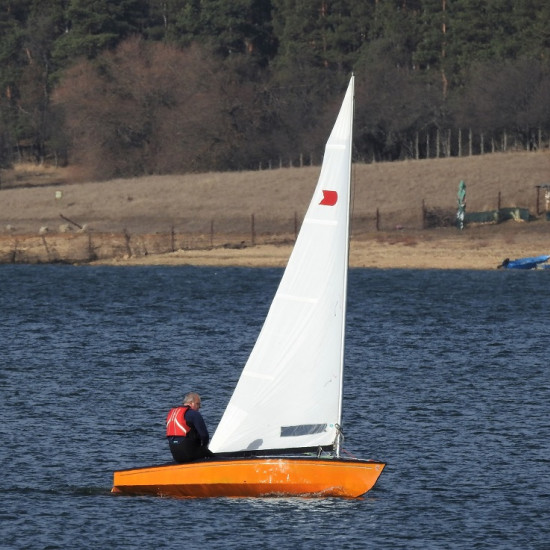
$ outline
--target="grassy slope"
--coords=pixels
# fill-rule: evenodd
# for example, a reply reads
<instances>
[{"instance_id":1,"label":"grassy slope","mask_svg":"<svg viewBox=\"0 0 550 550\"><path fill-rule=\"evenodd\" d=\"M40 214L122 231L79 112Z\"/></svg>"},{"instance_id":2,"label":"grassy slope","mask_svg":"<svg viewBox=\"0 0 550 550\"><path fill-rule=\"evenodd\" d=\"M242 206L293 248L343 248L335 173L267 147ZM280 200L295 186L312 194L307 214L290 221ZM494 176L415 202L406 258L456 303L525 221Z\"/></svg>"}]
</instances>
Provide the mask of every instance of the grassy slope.
<instances>
[{"instance_id":1,"label":"grassy slope","mask_svg":"<svg viewBox=\"0 0 550 550\"><path fill-rule=\"evenodd\" d=\"M305 211L319 172L319 167L291 168L257 172L215 173L174 176L153 176L104 182L71 183L69 174L62 170L38 171L19 166L19 172L2 173L2 185L16 184L20 187L0 189L0 232L5 232L8 223L14 232L37 232L42 225L54 231L63 223L60 214L97 231L120 231L125 228L134 233L159 232L169 231L172 225L179 231L209 232L212 220L218 233L248 233L253 213L258 232L292 232L295 212L299 221ZM376 209L380 211L381 229L391 230L398 225L413 230L420 229L422 201L429 208L455 209L458 182L462 179L467 183L467 211L496 209L500 193L501 206L525 207L535 214L536 202L536 185L550 184L550 152L527 153L522 152L459 158L354 165L355 198L354 203L354 233L373 231ZM62 199L54 198L57 191L62 191ZM542 192L540 207L545 207Z\"/></svg>"}]
</instances>

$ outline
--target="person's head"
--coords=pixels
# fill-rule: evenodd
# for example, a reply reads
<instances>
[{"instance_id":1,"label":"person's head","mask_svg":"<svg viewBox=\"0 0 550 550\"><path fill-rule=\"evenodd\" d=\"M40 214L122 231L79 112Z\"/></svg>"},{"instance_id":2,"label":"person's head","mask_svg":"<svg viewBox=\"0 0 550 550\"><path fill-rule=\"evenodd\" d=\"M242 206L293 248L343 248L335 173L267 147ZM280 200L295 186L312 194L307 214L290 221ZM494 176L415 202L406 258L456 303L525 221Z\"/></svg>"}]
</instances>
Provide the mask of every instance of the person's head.
<instances>
[{"instance_id":1,"label":"person's head","mask_svg":"<svg viewBox=\"0 0 550 550\"><path fill-rule=\"evenodd\" d=\"M188 406L192 409L194 410L198 410L201 406L201 399L199 394L195 392L188 392L184 397L183 404L184 406Z\"/></svg>"}]
</instances>

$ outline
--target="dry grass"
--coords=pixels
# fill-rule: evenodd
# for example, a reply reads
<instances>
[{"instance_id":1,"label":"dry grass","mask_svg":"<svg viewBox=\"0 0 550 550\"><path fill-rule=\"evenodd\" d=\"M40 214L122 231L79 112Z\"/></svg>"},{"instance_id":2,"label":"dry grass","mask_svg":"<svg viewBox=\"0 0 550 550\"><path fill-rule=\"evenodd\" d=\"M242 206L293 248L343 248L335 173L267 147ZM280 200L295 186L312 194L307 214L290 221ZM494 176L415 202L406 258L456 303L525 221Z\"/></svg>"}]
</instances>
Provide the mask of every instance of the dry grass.
<instances>
[{"instance_id":1,"label":"dry grass","mask_svg":"<svg viewBox=\"0 0 550 550\"><path fill-rule=\"evenodd\" d=\"M42 225L54 230L62 223L59 214L97 231L120 231L126 228L132 233L165 232L174 226L176 230L209 233L213 221L215 233L249 233L253 214L257 233L293 233L295 216L301 220L308 203L319 172L319 167L291 168L257 172L212 173L175 176L153 176L104 182L70 183L62 170L32 170L31 166L16 168L15 184L19 187L2 189L0 193L0 232L9 224L18 232L36 232ZM536 185L550 182L550 152L497 154L472 157L354 165L354 227L359 234L374 229L377 209L380 215L380 229L391 230L398 226L405 229L420 229L422 225L422 203L428 208L455 209L458 182L462 179L467 183L467 211L478 211L496 209L500 197L502 207L510 206L525 207L534 213L536 206ZM11 182L5 173L2 180L5 185ZM58 192L62 193L61 198L55 198Z\"/></svg>"}]
</instances>

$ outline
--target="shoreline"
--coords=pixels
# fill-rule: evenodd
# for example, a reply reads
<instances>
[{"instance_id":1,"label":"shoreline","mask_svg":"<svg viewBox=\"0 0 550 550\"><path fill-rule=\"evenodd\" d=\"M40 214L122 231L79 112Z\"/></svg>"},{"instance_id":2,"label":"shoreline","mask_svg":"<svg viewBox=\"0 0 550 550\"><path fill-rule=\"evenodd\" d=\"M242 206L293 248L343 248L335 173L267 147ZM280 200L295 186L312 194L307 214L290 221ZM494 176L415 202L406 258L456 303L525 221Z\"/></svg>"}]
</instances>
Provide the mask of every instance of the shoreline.
<instances>
[{"instance_id":1,"label":"shoreline","mask_svg":"<svg viewBox=\"0 0 550 550\"><path fill-rule=\"evenodd\" d=\"M539 233L524 232L487 235L485 231L471 233L438 235L433 233L377 234L350 241L350 268L407 269L438 269L495 270L506 257L512 259L550 253L550 223L547 231ZM221 247L199 250L179 250L169 253L106 259L94 261L90 265L146 266L164 265L169 266L185 265L223 267L285 267L294 244L259 244L240 248L227 248Z\"/></svg>"},{"instance_id":2,"label":"shoreline","mask_svg":"<svg viewBox=\"0 0 550 550\"><path fill-rule=\"evenodd\" d=\"M142 234L84 232L16 235L0 235L0 264L56 264L130 266L184 265L230 267L285 267L292 250L295 240L288 235L271 235L258 238L255 245L246 240L250 236L235 234L221 234L212 242L204 235L173 234L167 233ZM507 258L512 259L550 254L550 223L546 220L524 223L511 221L496 225L469 227L460 232L455 228L443 228L432 230L400 230L352 234L349 264L351 268L494 270Z\"/></svg>"}]
</instances>

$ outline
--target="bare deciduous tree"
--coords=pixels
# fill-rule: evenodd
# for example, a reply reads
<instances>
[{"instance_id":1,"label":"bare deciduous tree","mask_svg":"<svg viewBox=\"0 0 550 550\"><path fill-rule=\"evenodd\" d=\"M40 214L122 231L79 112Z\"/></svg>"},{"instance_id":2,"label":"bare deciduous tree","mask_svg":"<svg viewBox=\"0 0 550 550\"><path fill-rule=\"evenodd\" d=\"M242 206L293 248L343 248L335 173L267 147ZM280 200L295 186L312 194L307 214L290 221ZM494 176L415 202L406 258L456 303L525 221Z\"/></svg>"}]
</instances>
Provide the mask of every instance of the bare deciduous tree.
<instances>
[{"instance_id":1,"label":"bare deciduous tree","mask_svg":"<svg viewBox=\"0 0 550 550\"><path fill-rule=\"evenodd\" d=\"M228 101L233 96L224 89L223 74L218 63L197 46L182 50L174 46L158 43L151 43L135 38L123 42L114 52L104 54L94 62L82 61L69 71L54 95L55 105L64 112L66 130L71 137L70 160L82 167L85 177L103 179L118 176L205 170L224 164L230 154L234 133Z\"/></svg>"}]
</instances>

